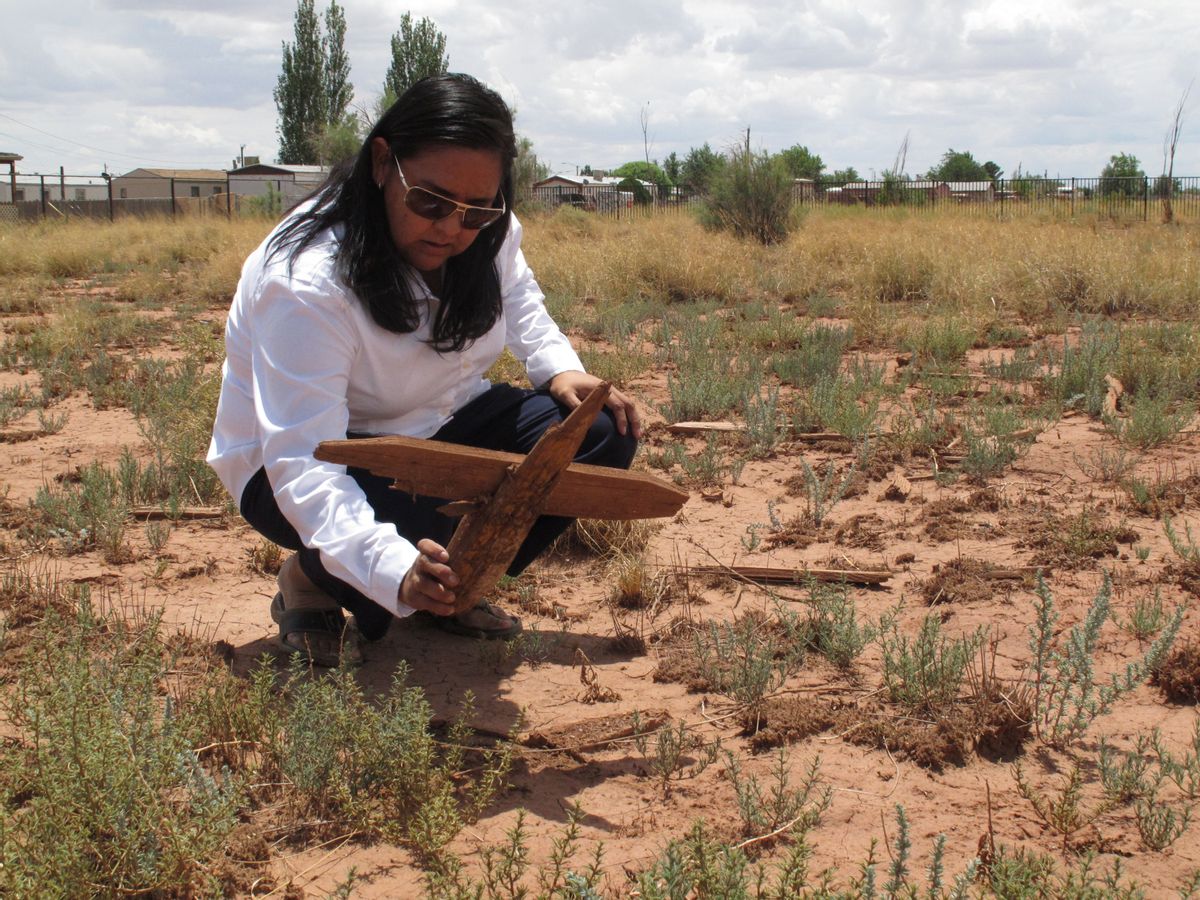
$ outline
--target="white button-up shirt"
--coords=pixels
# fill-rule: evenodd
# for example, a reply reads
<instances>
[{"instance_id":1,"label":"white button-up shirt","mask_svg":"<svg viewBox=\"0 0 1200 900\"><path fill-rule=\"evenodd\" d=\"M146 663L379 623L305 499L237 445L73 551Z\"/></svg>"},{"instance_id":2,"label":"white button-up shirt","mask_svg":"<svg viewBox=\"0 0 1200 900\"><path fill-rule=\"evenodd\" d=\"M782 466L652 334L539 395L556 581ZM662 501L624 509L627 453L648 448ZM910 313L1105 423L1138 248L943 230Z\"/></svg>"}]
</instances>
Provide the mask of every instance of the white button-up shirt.
<instances>
[{"instance_id":1,"label":"white button-up shirt","mask_svg":"<svg viewBox=\"0 0 1200 900\"><path fill-rule=\"evenodd\" d=\"M431 309L437 302L419 277L411 279L414 296L425 296L428 306L416 331L402 335L380 328L336 270L337 236L328 232L294 258L289 272L286 251L266 259L267 238L246 260L227 320L222 387L207 460L237 503L251 477L264 465L281 512L295 528L306 547L318 550L326 570L399 617L413 611L397 601L400 581L418 556L415 546L399 535L394 525L377 522L364 494L342 465L319 462L312 455L319 441L345 438L348 432L429 437L459 408L490 387L483 376L506 346L525 364L532 385L542 385L559 372L584 369L578 357L547 312L542 294L520 250L521 228L515 217L496 259L502 291L502 314L494 328L461 352L439 353L429 346Z\"/></svg>"}]
</instances>

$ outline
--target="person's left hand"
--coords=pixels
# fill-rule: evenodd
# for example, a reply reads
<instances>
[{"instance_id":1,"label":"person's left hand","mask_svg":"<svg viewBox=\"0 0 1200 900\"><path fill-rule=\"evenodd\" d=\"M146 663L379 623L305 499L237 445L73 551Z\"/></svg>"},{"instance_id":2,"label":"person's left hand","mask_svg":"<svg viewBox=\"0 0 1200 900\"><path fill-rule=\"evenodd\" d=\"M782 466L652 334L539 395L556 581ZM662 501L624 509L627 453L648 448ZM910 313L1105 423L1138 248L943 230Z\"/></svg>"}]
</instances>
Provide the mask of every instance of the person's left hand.
<instances>
[{"instance_id":1,"label":"person's left hand","mask_svg":"<svg viewBox=\"0 0 1200 900\"><path fill-rule=\"evenodd\" d=\"M564 371L554 376L548 384L548 390L554 399L569 409L574 409L597 387L604 382L593 374L577 371ZM640 439L642 435L641 416L633 400L614 387L610 391L605 404L613 413L618 431L622 436L631 430L634 437Z\"/></svg>"}]
</instances>

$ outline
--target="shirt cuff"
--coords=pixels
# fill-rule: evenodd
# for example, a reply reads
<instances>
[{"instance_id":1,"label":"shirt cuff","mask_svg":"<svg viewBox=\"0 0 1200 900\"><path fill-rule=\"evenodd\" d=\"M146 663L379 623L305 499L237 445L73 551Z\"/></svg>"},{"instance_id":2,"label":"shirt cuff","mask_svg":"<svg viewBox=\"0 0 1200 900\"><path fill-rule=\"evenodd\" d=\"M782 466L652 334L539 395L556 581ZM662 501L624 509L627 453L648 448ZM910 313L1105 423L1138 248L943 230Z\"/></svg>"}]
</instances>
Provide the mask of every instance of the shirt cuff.
<instances>
[{"instance_id":1,"label":"shirt cuff","mask_svg":"<svg viewBox=\"0 0 1200 900\"><path fill-rule=\"evenodd\" d=\"M526 360L526 367L530 383L536 387L542 387L554 376L565 371L586 371L577 353L564 341L562 345L541 348Z\"/></svg>"},{"instance_id":2,"label":"shirt cuff","mask_svg":"<svg viewBox=\"0 0 1200 900\"><path fill-rule=\"evenodd\" d=\"M410 544L404 542L390 546L383 551L378 558L370 579L369 598L398 618L403 618L412 614L415 610L399 601L399 590L402 580L419 556L418 550Z\"/></svg>"}]
</instances>

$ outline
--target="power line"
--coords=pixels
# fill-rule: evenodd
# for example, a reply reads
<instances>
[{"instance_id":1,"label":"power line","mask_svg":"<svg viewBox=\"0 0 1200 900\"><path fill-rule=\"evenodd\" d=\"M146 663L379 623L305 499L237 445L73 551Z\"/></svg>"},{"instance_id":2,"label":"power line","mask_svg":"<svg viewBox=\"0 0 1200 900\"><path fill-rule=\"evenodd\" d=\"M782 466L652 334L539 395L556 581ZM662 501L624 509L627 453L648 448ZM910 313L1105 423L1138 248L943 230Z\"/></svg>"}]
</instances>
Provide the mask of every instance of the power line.
<instances>
[{"instance_id":1,"label":"power line","mask_svg":"<svg viewBox=\"0 0 1200 900\"><path fill-rule=\"evenodd\" d=\"M147 158L93 146L59 135L44 130L21 121L1 111L0 118L8 119L16 124L60 141L95 152L107 155L121 157L143 163L151 163L181 167L189 167L204 168L207 164L191 162L181 162ZM42 145L28 139L9 134L5 136L20 141L24 141L34 146L60 153L67 152L61 149Z\"/></svg>"},{"instance_id":2,"label":"power line","mask_svg":"<svg viewBox=\"0 0 1200 900\"><path fill-rule=\"evenodd\" d=\"M22 142L39 149L46 150L56 153L63 153L68 152L58 147L54 147L37 142L5 132L0 132L0 136L10 138L15 141Z\"/></svg>"}]
</instances>

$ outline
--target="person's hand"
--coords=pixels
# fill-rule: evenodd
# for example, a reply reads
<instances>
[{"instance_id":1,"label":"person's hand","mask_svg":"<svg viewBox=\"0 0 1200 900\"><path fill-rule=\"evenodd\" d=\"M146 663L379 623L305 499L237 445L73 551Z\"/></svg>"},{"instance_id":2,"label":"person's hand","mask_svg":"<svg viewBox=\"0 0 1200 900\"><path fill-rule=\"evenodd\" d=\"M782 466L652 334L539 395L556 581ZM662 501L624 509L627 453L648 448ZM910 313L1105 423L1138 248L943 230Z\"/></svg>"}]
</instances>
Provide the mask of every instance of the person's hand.
<instances>
[{"instance_id":1,"label":"person's hand","mask_svg":"<svg viewBox=\"0 0 1200 900\"><path fill-rule=\"evenodd\" d=\"M399 601L413 609L426 611L438 616L448 616L454 613L454 596L453 589L459 585L459 578L448 564L449 556L445 548L431 539L422 539L415 545L420 554L401 582L398 597Z\"/></svg>"},{"instance_id":2,"label":"person's hand","mask_svg":"<svg viewBox=\"0 0 1200 900\"><path fill-rule=\"evenodd\" d=\"M548 384L548 390L554 399L569 409L574 409L597 387L604 382L593 374L577 371L566 371L554 376ZM614 387L610 391L605 404L613 413L618 431L622 436L631 430L634 437L640 439L642 435L641 417L633 400Z\"/></svg>"}]
</instances>

